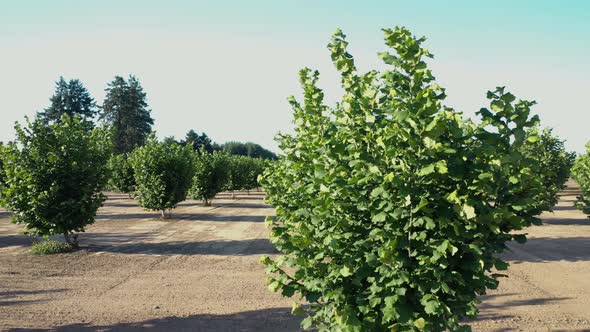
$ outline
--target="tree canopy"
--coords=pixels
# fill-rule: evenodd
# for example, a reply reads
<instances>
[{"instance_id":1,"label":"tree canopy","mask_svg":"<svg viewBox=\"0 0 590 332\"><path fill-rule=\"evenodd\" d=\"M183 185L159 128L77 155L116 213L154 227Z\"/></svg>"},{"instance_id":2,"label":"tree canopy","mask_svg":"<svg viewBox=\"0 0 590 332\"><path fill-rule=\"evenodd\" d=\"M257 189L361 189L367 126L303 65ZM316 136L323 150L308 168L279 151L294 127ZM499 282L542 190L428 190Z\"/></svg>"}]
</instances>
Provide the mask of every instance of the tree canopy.
<instances>
[{"instance_id":1,"label":"tree canopy","mask_svg":"<svg viewBox=\"0 0 590 332\"><path fill-rule=\"evenodd\" d=\"M135 193L141 206L149 210L162 211L162 217L166 217L166 211L176 207L177 203L185 200L194 172L194 153L187 147L183 147L178 144L169 144L157 141L152 134L144 146L139 147L132 152L129 160L133 170L135 182Z\"/></svg>"},{"instance_id":2,"label":"tree canopy","mask_svg":"<svg viewBox=\"0 0 590 332\"><path fill-rule=\"evenodd\" d=\"M214 146L212 140L204 132L200 135L192 129L187 132L185 138L181 142L182 145L187 145L191 147L193 151L198 152L202 149L208 153L212 153L214 150Z\"/></svg>"},{"instance_id":3,"label":"tree canopy","mask_svg":"<svg viewBox=\"0 0 590 332\"><path fill-rule=\"evenodd\" d=\"M358 72L353 57L348 53L345 35L337 30L328 46L332 60L340 74L344 95L335 106L324 104L324 93L318 86L319 72L305 68L300 73L304 102L290 98L296 125L294 135L279 135L279 144L285 155L271 165L261 180L268 202L276 207L276 218L269 219L271 241L283 255L261 259L267 267L269 290L300 298L302 303L294 303L293 313L307 313L303 328L314 326L322 331L466 331L465 319L477 315L477 297L498 284L499 271L508 267L498 256L510 240L525 241L527 237L511 233L541 221L536 217L543 209L532 199L545 188L538 174L538 164L523 154L522 145L536 138L525 133L539 121L530 113L534 102L518 99L502 87L486 93L491 105L478 111L479 121L475 122L443 104L446 92L436 81L427 64L432 55L424 46L425 38L415 38L407 28L384 29L385 43L392 51L378 54L388 67L383 71Z\"/></svg>"},{"instance_id":4,"label":"tree canopy","mask_svg":"<svg viewBox=\"0 0 590 332\"><path fill-rule=\"evenodd\" d=\"M71 117L79 115L88 120L93 118L98 110L94 100L82 83L82 82L77 79L72 79L67 81L61 76L56 83L55 93L50 99L51 104L48 108L41 112L39 112L39 116L46 122L54 122L59 121L64 114L66 114Z\"/></svg>"},{"instance_id":5,"label":"tree canopy","mask_svg":"<svg viewBox=\"0 0 590 332\"><path fill-rule=\"evenodd\" d=\"M115 153L127 153L133 151L136 147L144 144L148 136L151 132L154 121L151 117L146 99L146 95L137 78L131 75L126 81L123 77L116 76L114 80L108 84L106 91L106 95L99 118L104 121L111 127L113 143Z\"/></svg>"},{"instance_id":6,"label":"tree canopy","mask_svg":"<svg viewBox=\"0 0 590 332\"><path fill-rule=\"evenodd\" d=\"M92 123L84 120L78 115L73 118L64 113L58 122L48 125L38 117L33 122L27 121L26 126L16 125L17 136L15 141L3 148L2 158L6 177L5 184L1 197L3 206L14 213L13 222L24 224L26 232L35 235L49 236L62 233L68 243L76 245L76 241L69 237L71 233L83 231L86 225L93 223L96 212L106 198L101 191L106 184L108 173L106 166L111 146L106 131L102 128L92 129Z\"/></svg>"},{"instance_id":7,"label":"tree canopy","mask_svg":"<svg viewBox=\"0 0 590 332\"><path fill-rule=\"evenodd\" d=\"M250 157L255 158L259 158L272 160L276 160L276 155L272 152L264 148L258 144L250 142L245 143L234 141L230 141L221 145L222 149L227 153L233 155L241 155Z\"/></svg>"}]
</instances>

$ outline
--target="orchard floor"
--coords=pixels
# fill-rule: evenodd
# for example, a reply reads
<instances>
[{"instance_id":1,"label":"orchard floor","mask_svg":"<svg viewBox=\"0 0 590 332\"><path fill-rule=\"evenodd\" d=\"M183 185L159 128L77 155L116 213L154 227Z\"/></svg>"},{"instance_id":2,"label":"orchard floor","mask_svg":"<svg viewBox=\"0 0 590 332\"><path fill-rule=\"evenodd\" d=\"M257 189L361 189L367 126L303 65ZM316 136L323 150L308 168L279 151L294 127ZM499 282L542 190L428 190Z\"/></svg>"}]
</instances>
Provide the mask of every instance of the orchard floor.
<instances>
[{"instance_id":1,"label":"orchard floor","mask_svg":"<svg viewBox=\"0 0 590 332\"><path fill-rule=\"evenodd\" d=\"M234 199L227 193L220 194L211 207L203 207L200 202L190 201L181 203L170 220L161 221L158 214L144 211L125 195L111 193L104 207L99 210L96 223L80 236L83 249L75 253L40 257L28 253L31 238L19 235L21 228L10 223L10 214L0 209L0 331L34 331L38 330L79 331L298 331L298 318L289 315L291 301L269 292L266 287L263 267L258 262L260 255L275 253L267 238L263 217L274 214L274 210L265 204L261 193L253 192L249 194L241 193ZM502 280L499 289L482 298L480 318L472 323L474 331L590 331L590 221L572 206L578 189L570 182L553 214L542 215L545 225L527 229L531 240L525 245L511 244L512 251L504 256L511 262L508 278Z\"/></svg>"}]
</instances>

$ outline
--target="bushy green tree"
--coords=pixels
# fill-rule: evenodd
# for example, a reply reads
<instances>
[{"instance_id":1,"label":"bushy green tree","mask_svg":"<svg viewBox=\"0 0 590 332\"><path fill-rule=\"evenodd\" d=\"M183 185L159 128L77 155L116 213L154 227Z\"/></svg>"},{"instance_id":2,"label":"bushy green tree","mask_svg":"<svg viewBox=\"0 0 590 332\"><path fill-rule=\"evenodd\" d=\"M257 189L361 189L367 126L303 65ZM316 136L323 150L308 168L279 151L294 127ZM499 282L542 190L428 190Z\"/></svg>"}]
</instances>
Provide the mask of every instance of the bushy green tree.
<instances>
[{"instance_id":1,"label":"bushy green tree","mask_svg":"<svg viewBox=\"0 0 590 332\"><path fill-rule=\"evenodd\" d=\"M195 171L190 194L193 199L199 199L204 201L205 206L210 206L213 198L227 186L229 175L229 167L228 156L225 154L220 152L206 153L203 151L197 156L195 164Z\"/></svg>"},{"instance_id":2,"label":"bushy green tree","mask_svg":"<svg viewBox=\"0 0 590 332\"><path fill-rule=\"evenodd\" d=\"M249 158L247 164L246 173L247 171L246 181L242 189L250 190L255 189L260 187L258 180L259 176L263 174L264 170L266 169L267 161L259 158Z\"/></svg>"},{"instance_id":3,"label":"bushy green tree","mask_svg":"<svg viewBox=\"0 0 590 332\"><path fill-rule=\"evenodd\" d=\"M572 168L572 176L579 185L582 193L578 198L576 206L586 214L590 215L590 142L586 146L586 152L578 156Z\"/></svg>"},{"instance_id":4,"label":"bushy green tree","mask_svg":"<svg viewBox=\"0 0 590 332\"><path fill-rule=\"evenodd\" d=\"M3 158L4 150L4 146L3 142L0 142L0 206L2 206L2 194L5 184L6 180L6 176L5 174Z\"/></svg>"},{"instance_id":5,"label":"bushy green tree","mask_svg":"<svg viewBox=\"0 0 590 332\"><path fill-rule=\"evenodd\" d=\"M144 146L139 147L131 153L129 160L133 170L135 181L135 194L143 208L155 211L161 211L163 219L171 215L166 215L166 211L176 207L178 203L185 200L194 172L194 153L187 147L183 147L178 144L167 144L159 141L152 135Z\"/></svg>"},{"instance_id":6,"label":"bushy green tree","mask_svg":"<svg viewBox=\"0 0 590 332\"><path fill-rule=\"evenodd\" d=\"M114 149L115 153L128 153L134 150L138 146L143 145L151 131L153 123L146 99L146 94L140 84L136 77L130 75L127 81L122 77L116 76L114 80L108 84L106 91L106 96L100 114L100 119L104 121L111 127Z\"/></svg>"},{"instance_id":7,"label":"bushy green tree","mask_svg":"<svg viewBox=\"0 0 590 332\"><path fill-rule=\"evenodd\" d=\"M498 285L496 270L506 270L507 264L495 255L506 249L506 242L512 240L525 241L524 235L512 235L512 231L540 222L536 216L540 211L531 198L544 188L536 175L538 166L522 154L521 147L527 139L526 133L539 119L529 113L533 102L519 101L502 87L487 93L492 105L479 111L480 121L473 122L452 109L442 105L446 93L436 82L426 62L433 56L423 45L424 38L415 38L406 28L384 29L386 43L393 51L379 54L389 69L382 71L358 72L342 32L338 31L329 45L332 59L340 73L344 96L333 108L324 104L322 90L317 87L318 73L305 68L300 74L304 103L289 99L294 110L295 134L279 136L280 147L286 153L267 170L261 180L268 202L276 207L276 218L269 220L271 241L283 255L273 258L265 257L261 260L267 267L269 289L289 297L297 295L310 306L294 306L293 312L308 312L303 327L315 326L321 331L423 331L468 330L462 319L476 317L477 296Z\"/></svg>"},{"instance_id":8,"label":"bushy green tree","mask_svg":"<svg viewBox=\"0 0 590 332\"><path fill-rule=\"evenodd\" d=\"M227 155L228 169L228 178L227 185L225 189L232 191L232 196L234 191L241 190L245 188L248 181L247 163L248 163L250 158L245 156L239 155Z\"/></svg>"},{"instance_id":9,"label":"bushy green tree","mask_svg":"<svg viewBox=\"0 0 590 332\"><path fill-rule=\"evenodd\" d=\"M558 201L558 193L564 186L570 175L570 171L575 160L575 153L571 153L565 150L564 141L560 139L552 133L552 129L546 128L542 131L538 128L533 128L527 133L531 139L526 141L522 148L524 155L529 158L538 165L536 169L538 172L537 176L542 180L545 190L534 196L535 203L539 204L539 208L543 210L550 210Z\"/></svg>"},{"instance_id":10,"label":"bushy green tree","mask_svg":"<svg viewBox=\"0 0 590 332\"><path fill-rule=\"evenodd\" d=\"M134 191L135 187L135 181L133 169L129 160L129 156L126 154L114 154L109 158L108 166L110 174L108 184L110 188L119 192L130 194Z\"/></svg>"},{"instance_id":11,"label":"bushy green tree","mask_svg":"<svg viewBox=\"0 0 590 332\"><path fill-rule=\"evenodd\" d=\"M3 206L13 212L13 222L25 225L26 233L45 236L63 234L67 243L77 246L77 238L70 236L76 232L83 232L85 226L93 223L97 210L106 198L101 192L108 178L107 163L110 147L107 132L101 128L92 129L92 124L78 116L72 118L66 114L55 123L47 125L38 116L32 123L27 119L27 126L16 125L17 136L16 141L6 146L2 157L6 174L6 184L1 196Z\"/></svg>"},{"instance_id":12,"label":"bushy green tree","mask_svg":"<svg viewBox=\"0 0 590 332\"><path fill-rule=\"evenodd\" d=\"M54 122L59 121L64 114L66 114L71 117L78 115L82 116L84 119L89 120L95 116L97 107L94 100L79 79L74 79L67 81L61 76L56 83L56 87L54 95L50 99L51 105L43 111L39 112L39 116L46 122Z\"/></svg>"}]
</instances>

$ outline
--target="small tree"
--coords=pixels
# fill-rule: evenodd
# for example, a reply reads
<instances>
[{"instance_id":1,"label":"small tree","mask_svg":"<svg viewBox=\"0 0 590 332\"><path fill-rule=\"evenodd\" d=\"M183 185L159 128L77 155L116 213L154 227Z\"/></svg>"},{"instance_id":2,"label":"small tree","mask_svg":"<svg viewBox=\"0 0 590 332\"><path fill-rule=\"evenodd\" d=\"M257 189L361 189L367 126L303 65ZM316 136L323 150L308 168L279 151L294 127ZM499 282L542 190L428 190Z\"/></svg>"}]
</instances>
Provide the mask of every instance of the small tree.
<instances>
[{"instance_id":1,"label":"small tree","mask_svg":"<svg viewBox=\"0 0 590 332\"><path fill-rule=\"evenodd\" d=\"M267 267L269 289L289 297L297 295L307 306L295 305L293 311L309 315L302 323L304 328L315 326L322 331L466 331L462 319L476 317L477 296L498 285L496 270L505 270L508 264L497 257L512 239L524 241L525 235L513 235L512 231L540 222L536 215L541 212L532 197L544 189L538 175L538 165L522 154L521 148L525 141L536 139L525 132L539 120L529 112L534 102L523 101L501 88L488 92L490 107L479 110L480 121L475 123L443 104L445 92L437 83L426 62L433 56L422 46L425 38L415 38L406 28L384 29L386 44L394 51L379 54L389 68L383 71L358 72L343 33L338 30L329 46L332 59L340 73L344 94L340 102L331 108L323 103L324 94L317 86L319 73L304 68L300 73L304 104L290 98L296 125L294 135L279 135L279 144L285 155L272 165L261 179L269 203L276 207L276 218L269 220L271 241L283 255L261 259Z\"/></svg>"},{"instance_id":2,"label":"small tree","mask_svg":"<svg viewBox=\"0 0 590 332\"><path fill-rule=\"evenodd\" d=\"M246 160L247 157L238 155L228 155L227 157L228 165L227 163L228 171L228 178L225 189L231 191L232 191L232 197L236 197L234 191L240 190L243 188L246 181L247 174L248 173L244 172Z\"/></svg>"},{"instance_id":3,"label":"small tree","mask_svg":"<svg viewBox=\"0 0 590 332\"><path fill-rule=\"evenodd\" d=\"M245 182L243 188L249 191L259 187L258 177L262 175L266 167L266 161L262 159L256 158L248 158L247 166L246 170L247 174Z\"/></svg>"},{"instance_id":4,"label":"small tree","mask_svg":"<svg viewBox=\"0 0 590 332\"><path fill-rule=\"evenodd\" d=\"M577 201L576 206L586 214L590 215L590 143L586 144L586 149L585 153L578 156L572 168L572 176L579 185L582 193L578 198L578 203Z\"/></svg>"},{"instance_id":5,"label":"small tree","mask_svg":"<svg viewBox=\"0 0 590 332\"><path fill-rule=\"evenodd\" d=\"M133 169L136 186L135 192L141 206L148 210L161 211L163 218L170 217L170 213L166 216L166 211L175 207L180 202L185 200L194 172L194 155L190 148L183 147L178 144L159 143L152 134L145 145L134 150L130 156L129 160Z\"/></svg>"},{"instance_id":6,"label":"small tree","mask_svg":"<svg viewBox=\"0 0 590 332\"><path fill-rule=\"evenodd\" d=\"M191 186L190 194L193 199L199 199L203 200L205 206L210 206L213 198L227 186L229 175L229 167L228 158L226 154L220 152L206 153L203 151L197 156L195 164L195 170L192 187Z\"/></svg>"},{"instance_id":7,"label":"small tree","mask_svg":"<svg viewBox=\"0 0 590 332\"><path fill-rule=\"evenodd\" d=\"M130 197L135 188L135 181L133 169L129 160L129 156L126 154L120 154L118 155L112 155L109 160L108 164L110 175L108 183L109 187L119 192L126 193L130 195Z\"/></svg>"},{"instance_id":8,"label":"small tree","mask_svg":"<svg viewBox=\"0 0 590 332\"><path fill-rule=\"evenodd\" d=\"M6 184L1 197L3 206L14 213L13 222L25 225L26 233L44 236L63 234L67 243L77 247L77 237L69 236L76 232L83 232L86 226L93 223L96 212L106 198L101 192L107 180L107 162L110 145L106 131L101 129L92 129L92 123L83 120L78 116L72 118L64 114L57 123L47 125L38 117L31 123L27 118L27 127L16 124L17 139L4 148L3 158L6 175Z\"/></svg>"}]
</instances>

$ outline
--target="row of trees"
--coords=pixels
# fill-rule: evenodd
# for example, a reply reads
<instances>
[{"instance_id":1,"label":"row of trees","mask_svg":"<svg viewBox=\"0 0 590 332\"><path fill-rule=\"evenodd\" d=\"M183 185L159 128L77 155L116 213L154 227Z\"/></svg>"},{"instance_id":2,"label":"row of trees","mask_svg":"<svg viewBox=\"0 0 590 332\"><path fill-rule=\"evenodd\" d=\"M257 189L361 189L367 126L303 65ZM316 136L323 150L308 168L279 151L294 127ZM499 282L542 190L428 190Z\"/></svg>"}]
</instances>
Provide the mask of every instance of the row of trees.
<instances>
[{"instance_id":1,"label":"row of trees","mask_svg":"<svg viewBox=\"0 0 590 332\"><path fill-rule=\"evenodd\" d=\"M416 38L406 28L384 29L385 42L394 52L379 53L388 70L358 73L343 32L337 31L328 47L341 79L344 96L333 108L324 103L324 93L317 85L319 73L308 69L300 71L304 102L289 98L294 111L295 135L281 135L278 142L285 154L265 172L261 180L268 201L277 208L277 218L271 221L271 241L283 255L261 259L267 268L269 290L302 299L293 306L293 313L308 314L302 323L304 328L315 326L321 331L469 331L464 321L477 315L477 297L496 287L508 265L497 256L505 250L507 241L526 242L526 235L512 233L539 222L538 215L552 206L568 175L573 155L564 151L562 142L547 131L538 132L538 116L531 114L532 101L520 100L502 88L486 93L491 105L478 111L479 121L473 121L451 108L443 106L446 91L439 86L427 65L431 54L423 45L425 38Z\"/></svg>"},{"instance_id":2,"label":"row of trees","mask_svg":"<svg viewBox=\"0 0 590 332\"><path fill-rule=\"evenodd\" d=\"M129 154L113 155L108 162L110 173L109 187L117 191L137 196L141 205L146 209L162 211L162 215L188 196L194 199L203 200L206 206L210 205L213 198L221 191L250 190L258 187L257 179L268 163L262 159L236 155L230 155L221 151L208 152L203 148L195 154L190 145L183 145L167 141L159 142L152 136L145 145L138 148Z\"/></svg>"},{"instance_id":3,"label":"row of trees","mask_svg":"<svg viewBox=\"0 0 590 332\"><path fill-rule=\"evenodd\" d=\"M0 147L0 204L14 213L13 222L24 224L27 233L44 236L63 234L67 242L74 246L78 244L72 234L82 232L87 225L93 223L96 212L106 198L102 191L107 184L116 189L136 196L141 206L149 210L161 211L163 216L189 195L195 199L202 199L208 206L216 194L224 190L252 189L258 187L257 178L268 164L265 160L216 152L209 153L203 148L196 154L189 145L157 141L154 134L148 137L145 144L126 154L113 154L112 132L104 127L97 127L80 115L69 116L65 114L56 121L48 121L39 115L32 122L28 120L25 126L16 125L17 136L15 141Z\"/></svg>"}]
</instances>

